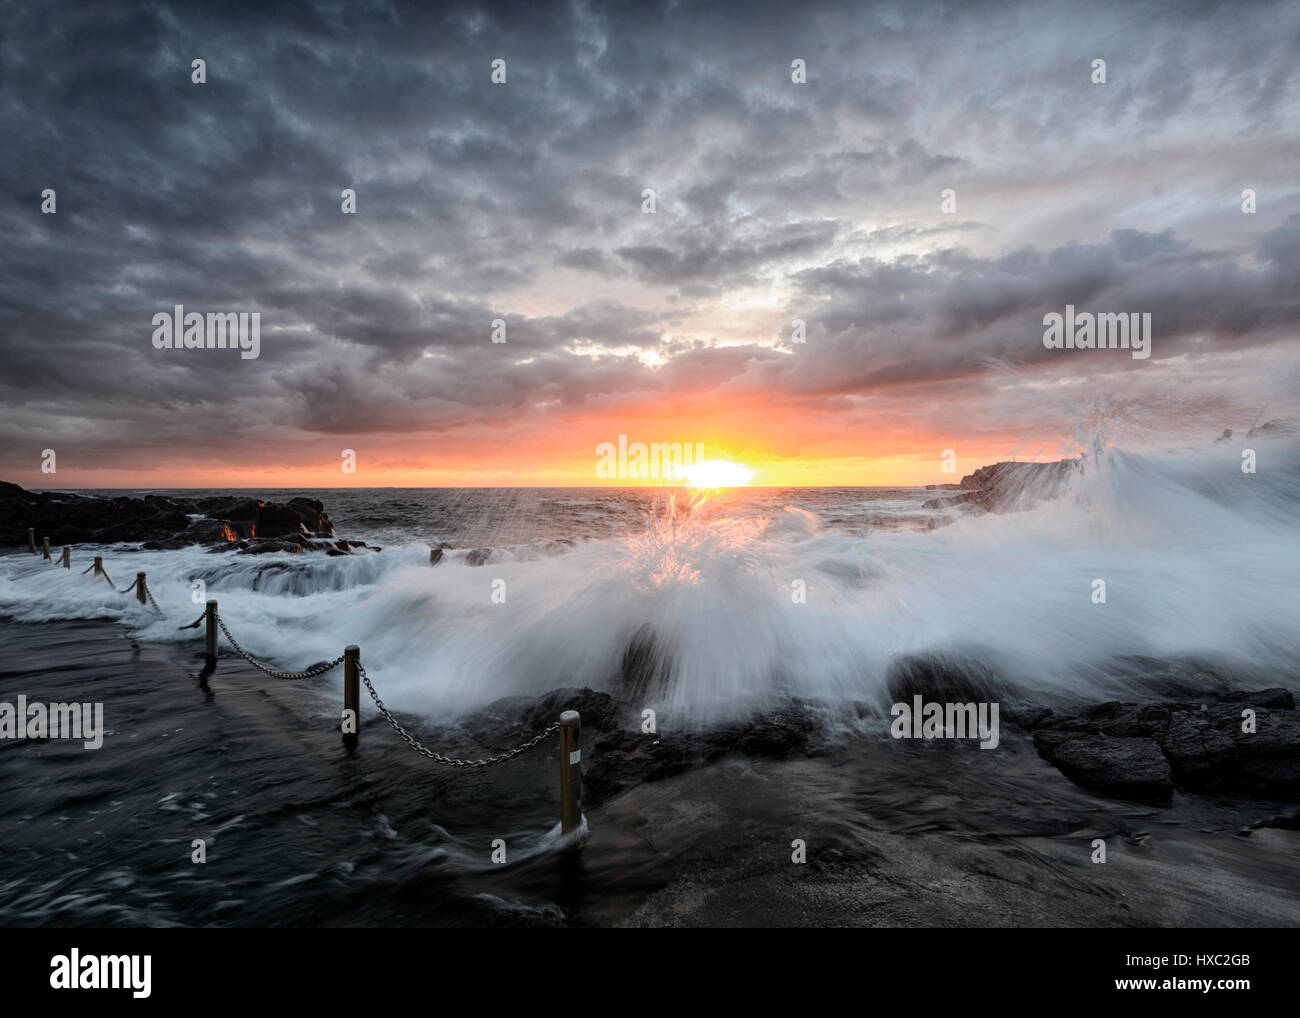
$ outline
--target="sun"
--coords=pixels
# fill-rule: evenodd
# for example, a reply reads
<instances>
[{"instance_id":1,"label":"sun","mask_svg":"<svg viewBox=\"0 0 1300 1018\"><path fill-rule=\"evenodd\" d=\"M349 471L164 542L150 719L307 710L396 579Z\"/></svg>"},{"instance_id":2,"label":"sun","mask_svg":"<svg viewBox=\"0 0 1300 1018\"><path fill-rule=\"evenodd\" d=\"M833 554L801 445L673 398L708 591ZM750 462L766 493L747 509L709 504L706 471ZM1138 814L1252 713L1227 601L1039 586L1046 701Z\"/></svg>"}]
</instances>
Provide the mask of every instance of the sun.
<instances>
[{"instance_id":1,"label":"sun","mask_svg":"<svg viewBox=\"0 0 1300 1018\"><path fill-rule=\"evenodd\" d=\"M689 488L718 488L742 486L747 484L754 478L756 471L746 466L728 460L703 460L694 464L674 467L674 476L684 481Z\"/></svg>"}]
</instances>

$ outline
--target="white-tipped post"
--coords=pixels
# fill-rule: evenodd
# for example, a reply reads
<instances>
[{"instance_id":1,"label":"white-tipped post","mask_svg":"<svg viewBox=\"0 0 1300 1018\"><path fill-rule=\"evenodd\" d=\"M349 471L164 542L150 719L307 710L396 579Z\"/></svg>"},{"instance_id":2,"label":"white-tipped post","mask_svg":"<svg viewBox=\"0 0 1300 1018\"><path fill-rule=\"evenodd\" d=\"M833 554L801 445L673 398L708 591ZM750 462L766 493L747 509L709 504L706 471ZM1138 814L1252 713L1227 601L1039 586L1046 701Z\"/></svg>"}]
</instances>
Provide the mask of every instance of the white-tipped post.
<instances>
[{"instance_id":1,"label":"white-tipped post","mask_svg":"<svg viewBox=\"0 0 1300 1018\"><path fill-rule=\"evenodd\" d=\"M217 631L218 601L209 599L206 603L205 655L211 662L215 662L217 655Z\"/></svg>"},{"instance_id":2,"label":"white-tipped post","mask_svg":"<svg viewBox=\"0 0 1300 1018\"><path fill-rule=\"evenodd\" d=\"M582 819L581 802L581 750L580 746L581 730L580 713L570 710L562 713L559 721L561 740L561 822L563 835L574 833L580 828Z\"/></svg>"}]
</instances>

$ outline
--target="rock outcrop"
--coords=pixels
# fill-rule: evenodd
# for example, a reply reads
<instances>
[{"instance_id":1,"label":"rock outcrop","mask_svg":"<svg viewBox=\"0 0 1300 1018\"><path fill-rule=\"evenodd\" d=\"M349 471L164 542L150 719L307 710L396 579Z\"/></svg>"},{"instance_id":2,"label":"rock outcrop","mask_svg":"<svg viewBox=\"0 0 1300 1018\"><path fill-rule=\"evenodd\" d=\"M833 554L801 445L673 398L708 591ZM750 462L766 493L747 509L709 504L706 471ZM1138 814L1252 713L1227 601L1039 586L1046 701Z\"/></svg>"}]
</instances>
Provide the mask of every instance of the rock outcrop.
<instances>
[{"instance_id":1,"label":"rock outcrop","mask_svg":"<svg viewBox=\"0 0 1300 1018\"><path fill-rule=\"evenodd\" d=\"M1141 801L1166 801L1176 790L1247 793L1291 800L1300 798L1300 716L1294 709L1294 697L1287 689L1275 688L1255 691L1228 690L1203 700L1148 703L1109 702L1065 712L1047 710L1016 716L1020 724L1031 731L1040 754L1078 784L1103 793Z\"/></svg>"},{"instance_id":2,"label":"rock outcrop","mask_svg":"<svg viewBox=\"0 0 1300 1018\"><path fill-rule=\"evenodd\" d=\"M989 511L1002 512L1029 507L1038 501L1055 497L1061 493L1070 475L1082 466L1082 459L1069 459L1045 463L1029 462L1001 462L985 466L962 478L960 487L975 496L970 499Z\"/></svg>"},{"instance_id":3,"label":"rock outcrop","mask_svg":"<svg viewBox=\"0 0 1300 1018\"><path fill-rule=\"evenodd\" d=\"M196 544L254 554L275 551L321 550L333 554L347 554L356 548L366 548L364 541L336 541L334 527L319 500L298 496L283 504L239 496L217 496L193 499L158 495L105 497L63 492L31 492L8 482L0 482L0 542L9 546L26 546L29 527L35 529L37 542L48 536L52 545L139 542L149 550L178 549Z\"/></svg>"}]
</instances>

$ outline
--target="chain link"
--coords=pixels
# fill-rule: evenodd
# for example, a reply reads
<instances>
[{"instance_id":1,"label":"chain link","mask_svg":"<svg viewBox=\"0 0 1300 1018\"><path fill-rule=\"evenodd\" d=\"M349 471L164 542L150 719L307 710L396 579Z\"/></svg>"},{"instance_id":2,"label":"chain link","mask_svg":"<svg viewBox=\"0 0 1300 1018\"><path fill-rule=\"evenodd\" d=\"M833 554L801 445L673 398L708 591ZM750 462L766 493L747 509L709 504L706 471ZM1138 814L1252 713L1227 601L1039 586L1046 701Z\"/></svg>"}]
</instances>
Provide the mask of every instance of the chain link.
<instances>
[{"instance_id":1,"label":"chain link","mask_svg":"<svg viewBox=\"0 0 1300 1018\"><path fill-rule=\"evenodd\" d=\"M222 631L237 653L255 667L273 677L286 680L298 680L315 677L326 673L341 663L344 659L343 655L328 663L321 663L299 672L288 672L274 669L250 656L238 643L230 633L222 617L218 613L217 621Z\"/></svg>"},{"instance_id":2,"label":"chain link","mask_svg":"<svg viewBox=\"0 0 1300 1018\"><path fill-rule=\"evenodd\" d=\"M434 762L456 768L486 768L513 758L531 749L559 730L559 724L555 722L529 741L516 748L486 759L473 760L449 758L427 748L406 731L384 704L378 695L364 667L358 663L359 674L377 707L400 737L413 749Z\"/></svg>"},{"instance_id":3,"label":"chain link","mask_svg":"<svg viewBox=\"0 0 1300 1018\"><path fill-rule=\"evenodd\" d=\"M162 617L167 617L156 601L146 581L144 584L144 591L148 600L157 613Z\"/></svg>"}]
</instances>

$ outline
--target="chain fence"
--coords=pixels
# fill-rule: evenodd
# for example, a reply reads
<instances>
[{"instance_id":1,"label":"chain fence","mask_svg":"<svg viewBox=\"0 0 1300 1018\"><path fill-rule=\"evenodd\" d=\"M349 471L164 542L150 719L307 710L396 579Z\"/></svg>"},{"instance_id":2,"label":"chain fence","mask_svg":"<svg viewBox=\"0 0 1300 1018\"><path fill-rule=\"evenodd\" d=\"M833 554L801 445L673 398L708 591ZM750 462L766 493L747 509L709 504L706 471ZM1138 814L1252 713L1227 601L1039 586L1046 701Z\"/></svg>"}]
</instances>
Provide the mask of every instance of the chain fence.
<instances>
[{"instance_id":1,"label":"chain fence","mask_svg":"<svg viewBox=\"0 0 1300 1018\"><path fill-rule=\"evenodd\" d=\"M237 653L256 668L273 677L285 680L298 680L310 678L325 674L344 661L344 654L327 663L320 663L301 671L295 672L278 670L255 659L243 649L230 632L223 618L218 613L217 624Z\"/></svg>"},{"instance_id":2,"label":"chain fence","mask_svg":"<svg viewBox=\"0 0 1300 1018\"><path fill-rule=\"evenodd\" d=\"M450 758L427 748L407 731L387 708L376 691L364 667L358 664L359 673L377 708L400 737L414 750L434 762L455 768L487 768L514 758L531 749L560 729L558 723L554 723L525 744L486 759L464 759Z\"/></svg>"},{"instance_id":3,"label":"chain fence","mask_svg":"<svg viewBox=\"0 0 1300 1018\"><path fill-rule=\"evenodd\" d=\"M487 758L467 759L448 757L425 746L405 728L383 702L364 667L358 661L357 670L376 707L400 738L412 749L424 757L436 763L458 769L485 769L515 758L532 749L559 731L560 723L553 723L528 741L514 748ZM330 662L322 662L300 671L288 671L275 668L253 657L236 640L221 615L216 613L216 623L236 653L254 667L273 678L292 681L314 678L326 674L345 661L346 655L341 655ZM167 618L145 580L139 578L126 588L117 589L106 569L99 561L99 571L118 593L127 594L137 590L142 584L145 597L160 617ZM207 608L193 623L178 627L178 631L198 628L207 618L209 613ZM85 575L97 567L95 562L80 574Z\"/></svg>"}]
</instances>

